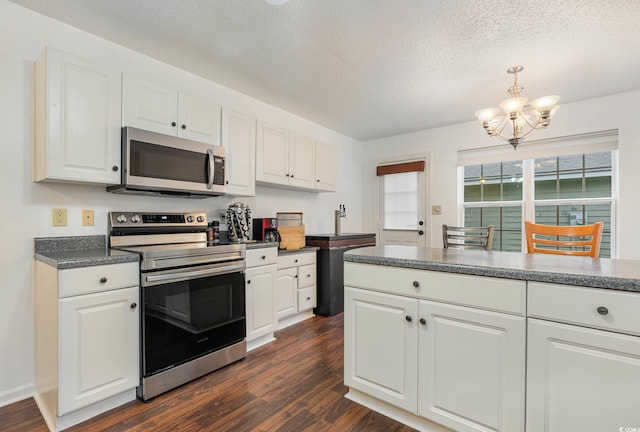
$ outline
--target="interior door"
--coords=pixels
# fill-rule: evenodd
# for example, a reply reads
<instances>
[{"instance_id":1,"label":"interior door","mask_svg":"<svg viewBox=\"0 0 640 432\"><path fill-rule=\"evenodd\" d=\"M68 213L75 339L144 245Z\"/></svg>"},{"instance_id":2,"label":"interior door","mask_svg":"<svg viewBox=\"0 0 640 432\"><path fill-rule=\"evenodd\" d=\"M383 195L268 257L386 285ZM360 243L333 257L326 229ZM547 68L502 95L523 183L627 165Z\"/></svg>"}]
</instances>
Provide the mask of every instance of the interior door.
<instances>
[{"instance_id":1,"label":"interior door","mask_svg":"<svg viewBox=\"0 0 640 432\"><path fill-rule=\"evenodd\" d=\"M378 234L379 244L386 245L409 245L426 247L428 235L427 228L429 224L426 218L427 214L426 210L428 200L426 183L428 174L428 166L426 157L384 162L378 165Z\"/></svg>"}]
</instances>

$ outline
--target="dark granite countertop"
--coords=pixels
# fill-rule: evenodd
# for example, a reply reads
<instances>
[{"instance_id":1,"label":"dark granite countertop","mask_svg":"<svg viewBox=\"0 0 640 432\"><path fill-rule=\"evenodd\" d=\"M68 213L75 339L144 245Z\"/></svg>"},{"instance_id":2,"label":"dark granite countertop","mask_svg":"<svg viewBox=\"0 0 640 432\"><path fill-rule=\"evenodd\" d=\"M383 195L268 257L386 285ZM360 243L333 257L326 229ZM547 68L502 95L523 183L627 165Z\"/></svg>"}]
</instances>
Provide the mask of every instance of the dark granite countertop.
<instances>
[{"instance_id":1,"label":"dark granite countertop","mask_svg":"<svg viewBox=\"0 0 640 432\"><path fill-rule=\"evenodd\" d=\"M374 233L344 233L336 235L337 234L317 234L305 235L306 239L313 240L337 240L348 239L367 238L374 237L377 235Z\"/></svg>"},{"instance_id":2,"label":"dark granite countertop","mask_svg":"<svg viewBox=\"0 0 640 432\"><path fill-rule=\"evenodd\" d=\"M65 269L132 262L139 262L139 254L107 248L106 241L106 236L79 236L77 237L61 237L35 238L34 243L35 259L58 269Z\"/></svg>"},{"instance_id":3,"label":"dark granite countertop","mask_svg":"<svg viewBox=\"0 0 640 432\"><path fill-rule=\"evenodd\" d=\"M582 286L640 292L640 261L551 255L547 254L527 254L511 252L450 249L424 248L408 246L375 246L348 251L344 255L344 261L371 264L463 274Z\"/></svg>"},{"instance_id":4,"label":"dark granite countertop","mask_svg":"<svg viewBox=\"0 0 640 432\"><path fill-rule=\"evenodd\" d=\"M314 246L306 246L302 248L295 250L288 250L280 249L278 250L278 254L279 256L283 255L287 255L300 253L311 252L319 250L319 248Z\"/></svg>"},{"instance_id":5,"label":"dark granite countertop","mask_svg":"<svg viewBox=\"0 0 640 432\"><path fill-rule=\"evenodd\" d=\"M277 242L249 242L245 243L246 250L257 249L273 247L278 247L279 243Z\"/></svg>"}]
</instances>

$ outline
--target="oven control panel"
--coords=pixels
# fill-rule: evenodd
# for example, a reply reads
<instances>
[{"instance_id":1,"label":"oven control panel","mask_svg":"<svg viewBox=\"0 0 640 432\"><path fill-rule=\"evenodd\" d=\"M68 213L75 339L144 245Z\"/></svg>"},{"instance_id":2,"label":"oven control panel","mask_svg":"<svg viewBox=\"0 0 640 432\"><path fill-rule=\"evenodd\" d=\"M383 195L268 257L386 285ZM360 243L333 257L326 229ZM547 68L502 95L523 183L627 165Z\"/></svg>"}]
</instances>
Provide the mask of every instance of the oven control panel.
<instances>
[{"instance_id":1,"label":"oven control panel","mask_svg":"<svg viewBox=\"0 0 640 432\"><path fill-rule=\"evenodd\" d=\"M207 219L205 213L149 213L127 212L110 212L109 217L110 231L112 228L145 227L207 227Z\"/></svg>"}]
</instances>

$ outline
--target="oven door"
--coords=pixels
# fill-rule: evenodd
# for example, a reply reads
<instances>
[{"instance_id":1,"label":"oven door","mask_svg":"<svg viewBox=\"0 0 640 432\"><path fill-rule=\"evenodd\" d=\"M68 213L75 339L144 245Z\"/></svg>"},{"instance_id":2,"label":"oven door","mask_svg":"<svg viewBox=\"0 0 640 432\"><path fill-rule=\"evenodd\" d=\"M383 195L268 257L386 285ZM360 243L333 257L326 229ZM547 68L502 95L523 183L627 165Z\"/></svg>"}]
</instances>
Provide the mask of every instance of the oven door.
<instances>
[{"instance_id":1,"label":"oven door","mask_svg":"<svg viewBox=\"0 0 640 432\"><path fill-rule=\"evenodd\" d=\"M147 273L142 273L142 371L144 378L244 340L246 334L245 313L245 287L244 274L241 270L220 274L220 269L193 268Z\"/></svg>"},{"instance_id":2,"label":"oven door","mask_svg":"<svg viewBox=\"0 0 640 432\"><path fill-rule=\"evenodd\" d=\"M221 195L225 193L225 163L226 149L222 147L132 128L126 126L123 130L123 166L126 167L123 180L126 187L132 189L167 191L200 194Z\"/></svg>"}]
</instances>

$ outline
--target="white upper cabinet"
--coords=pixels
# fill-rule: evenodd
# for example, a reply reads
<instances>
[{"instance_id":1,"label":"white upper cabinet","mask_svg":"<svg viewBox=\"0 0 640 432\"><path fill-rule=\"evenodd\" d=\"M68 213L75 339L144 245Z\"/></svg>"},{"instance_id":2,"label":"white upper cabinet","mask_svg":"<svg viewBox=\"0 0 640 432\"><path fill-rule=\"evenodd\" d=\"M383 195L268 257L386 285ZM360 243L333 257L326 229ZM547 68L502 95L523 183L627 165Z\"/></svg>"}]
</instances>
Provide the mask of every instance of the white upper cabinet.
<instances>
[{"instance_id":1,"label":"white upper cabinet","mask_svg":"<svg viewBox=\"0 0 640 432\"><path fill-rule=\"evenodd\" d=\"M227 194L238 196L255 196L255 170L256 160L255 153L256 131L256 119L229 109L223 107L222 112L222 136L221 143L227 150L226 164L227 186Z\"/></svg>"},{"instance_id":2,"label":"white upper cabinet","mask_svg":"<svg viewBox=\"0 0 640 432\"><path fill-rule=\"evenodd\" d=\"M319 191L336 191L336 172L337 156L335 146L330 145L320 141L316 141L315 152L315 167L316 181L315 188Z\"/></svg>"},{"instance_id":3,"label":"white upper cabinet","mask_svg":"<svg viewBox=\"0 0 640 432\"><path fill-rule=\"evenodd\" d=\"M34 181L53 181L108 184L117 184L120 180L121 72L47 47L37 61L35 75L36 135L33 177Z\"/></svg>"},{"instance_id":4,"label":"white upper cabinet","mask_svg":"<svg viewBox=\"0 0 640 432\"><path fill-rule=\"evenodd\" d=\"M288 130L284 128L258 121L256 151L257 156L256 167L256 183L267 185L304 190L319 191L336 191L336 151L334 147L311 138Z\"/></svg>"},{"instance_id":5,"label":"white upper cabinet","mask_svg":"<svg viewBox=\"0 0 640 432\"><path fill-rule=\"evenodd\" d=\"M151 82L125 74L123 80L123 125L189 139L216 145L220 145L221 107L213 102L178 90L174 88Z\"/></svg>"},{"instance_id":6,"label":"white upper cabinet","mask_svg":"<svg viewBox=\"0 0 640 432\"><path fill-rule=\"evenodd\" d=\"M289 167L288 163L289 149L289 130L258 121L257 129L256 162L256 181L272 184L281 185L289 185Z\"/></svg>"},{"instance_id":7,"label":"white upper cabinet","mask_svg":"<svg viewBox=\"0 0 640 432\"><path fill-rule=\"evenodd\" d=\"M290 133L289 158L289 184L292 186L311 189L315 189L315 140L295 133Z\"/></svg>"}]
</instances>

